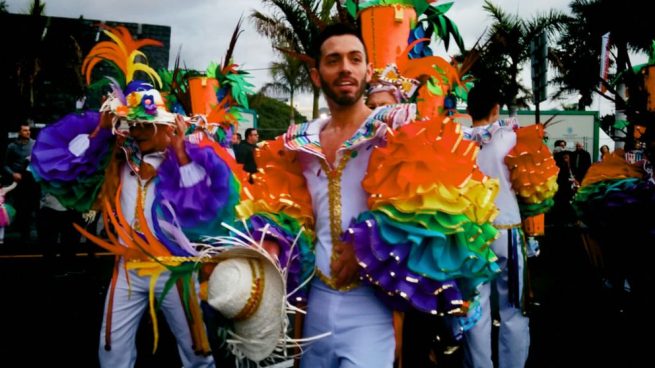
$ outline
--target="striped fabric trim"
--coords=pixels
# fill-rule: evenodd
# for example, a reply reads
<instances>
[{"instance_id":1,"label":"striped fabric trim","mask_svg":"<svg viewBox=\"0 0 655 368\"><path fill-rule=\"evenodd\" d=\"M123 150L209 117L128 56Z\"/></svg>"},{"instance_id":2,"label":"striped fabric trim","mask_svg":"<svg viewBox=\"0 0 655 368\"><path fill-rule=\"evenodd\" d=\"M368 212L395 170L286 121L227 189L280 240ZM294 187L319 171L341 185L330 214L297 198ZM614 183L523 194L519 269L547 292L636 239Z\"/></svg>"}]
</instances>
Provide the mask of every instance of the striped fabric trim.
<instances>
[{"instance_id":1,"label":"striped fabric trim","mask_svg":"<svg viewBox=\"0 0 655 368\"><path fill-rule=\"evenodd\" d=\"M468 140L474 141L480 144L487 144L493 137L495 133L501 130L515 130L519 128L519 124L517 119L513 117L503 120L499 120L493 123L487 125L474 127L464 127L463 132L464 138Z\"/></svg>"},{"instance_id":2,"label":"striped fabric trim","mask_svg":"<svg viewBox=\"0 0 655 368\"><path fill-rule=\"evenodd\" d=\"M342 144L341 148L348 149L354 149L376 137L384 136L388 128L395 129L416 119L416 106L413 104L400 104L380 107L373 111L353 136ZM329 121L329 117L302 124L298 124L290 127L284 137L284 143L286 148L293 151L300 151L315 155L320 157L325 158L320 145L320 132Z\"/></svg>"}]
</instances>

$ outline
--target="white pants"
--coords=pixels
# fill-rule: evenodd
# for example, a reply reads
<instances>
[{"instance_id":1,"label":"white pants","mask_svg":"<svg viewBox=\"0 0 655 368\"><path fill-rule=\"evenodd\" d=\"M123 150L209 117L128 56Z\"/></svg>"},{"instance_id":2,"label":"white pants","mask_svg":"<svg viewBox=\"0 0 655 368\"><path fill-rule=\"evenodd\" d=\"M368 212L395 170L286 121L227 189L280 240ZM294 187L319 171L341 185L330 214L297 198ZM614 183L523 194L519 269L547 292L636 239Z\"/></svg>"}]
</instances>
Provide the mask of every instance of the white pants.
<instances>
[{"instance_id":1,"label":"white pants","mask_svg":"<svg viewBox=\"0 0 655 368\"><path fill-rule=\"evenodd\" d=\"M109 298L109 290L106 300L100 339L99 356L101 367L114 368L130 368L134 366L137 354L135 340L140 321L148 305L149 277L139 277L134 270L128 271L130 284L128 287L122 263L121 264L114 295L111 328L111 351L105 351L105 338L107 311L107 305ZM175 286L170 289L161 305L161 309L172 332L176 339L181 360L184 367L215 367L212 356L196 355L193 350L191 334L179 294ZM155 295L159 297L170 274L164 271L156 282Z\"/></svg>"},{"instance_id":2,"label":"white pants","mask_svg":"<svg viewBox=\"0 0 655 368\"><path fill-rule=\"evenodd\" d=\"M307 314L304 325L304 337L310 337L330 331L331 335L313 342L306 348L301 360L301 368L391 368L393 364L395 343L392 317L392 313L374 294L370 287L362 286L347 292L334 291L316 278L313 282L308 299L308 305Z\"/></svg>"},{"instance_id":3,"label":"white pants","mask_svg":"<svg viewBox=\"0 0 655 368\"><path fill-rule=\"evenodd\" d=\"M500 230L501 236L492 244L492 248L498 257L498 262L503 272L495 280L484 285L481 290L480 299L482 311L481 319L469 330L465 332L464 354L466 367L483 368L493 368L492 357L492 309L490 299L492 286L498 293L498 308L500 319L498 357L498 368L517 368L524 367L528 356L530 343L529 320L522 312L521 307L510 304L508 283L509 277L508 268L509 244L517 245L518 261L518 271L519 293L523 291L524 281L525 254L519 232L515 230L511 232L513 239L510 244L509 230ZM519 300L524 296L519 294Z\"/></svg>"}]
</instances>

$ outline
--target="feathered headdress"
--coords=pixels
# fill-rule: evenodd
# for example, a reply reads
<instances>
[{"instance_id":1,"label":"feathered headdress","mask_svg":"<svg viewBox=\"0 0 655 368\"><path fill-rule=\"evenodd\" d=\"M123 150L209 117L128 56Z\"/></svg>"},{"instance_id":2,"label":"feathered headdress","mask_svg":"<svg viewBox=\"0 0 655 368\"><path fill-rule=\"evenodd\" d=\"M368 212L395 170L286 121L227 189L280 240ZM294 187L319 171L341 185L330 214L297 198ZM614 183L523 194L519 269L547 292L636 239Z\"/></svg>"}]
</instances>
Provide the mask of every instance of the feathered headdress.
<instances>
[{"instance_id":1,"label":"feathered headdress","mask_svg":"<svg viewBox=\"0 0 655 368\"><path fill-rule=\"evenodd\" d=\"M185 102L184 109L192 115L200 117L193 121L193 129L199 126L207 130L213 138L224 146L229 143L232 135L235 131L241 118L239 107L248 108L248 95L253 93L251 89L254 86L247 81L248 73L238 69L238 65L232 62L232 56L239 36L242 32L240 19L237 24L231 38L228 49L224 58L222 64L211 63L205 73L179 72L179 74L184 74L183 82L179 82L173 73L172 85L178 89L171 92L176 96L177 101Z\"/></svg>"},{"instance_id":2,"label":"feathered headdress","mask_svg":"<svg viewBox=\"0 0 655 368\"><path fill-rule=\"evenodd\" d=\"M176 116L167 111L165 103L160 93L152 84L135 79L135 72L144 72L158 87L162 86L162 80L155 70L141 60L147 61L146 55L139 49L145 46L162 46L161 42L151 39L135 40L125 26L112 27L100 23L102 30L110 39L110 41L102 41L95 45L83 61L82 70L86 77L86 82L90 83L93 69L102 61L110 62L124 77L123 84L108 76L112 90L103 104L100 111L112 111L121 120L128 122L173 124ZM125 91L120 87L126 85Z\"/></svg>"},{"instance_id":3,"label":"feathered headdress","mask_svg":"<svg viewBox=\"0 0 655 368\"><path fill-rule=\"evenodd\" d=\"M467 81L463 76L466 71L454 60L448 61L441 57L433 55L428 45L433 35L443 40L447 49L451 36L462 51L464 47L463 42L456 26L445 14L453 4L434 5L436 1L422 0L372 0L358 3L353 0L346 0L346 6L353 17L357 14L362 32L362 36L368 52L368 60L373 64L374 76L371 85L395 86L404 102L415 98L421 117L428 117L444 114L444 109L454 109L454 97L466 100ZM424 81L422 87L419 81Z\"/></svg>"}]
</instances>

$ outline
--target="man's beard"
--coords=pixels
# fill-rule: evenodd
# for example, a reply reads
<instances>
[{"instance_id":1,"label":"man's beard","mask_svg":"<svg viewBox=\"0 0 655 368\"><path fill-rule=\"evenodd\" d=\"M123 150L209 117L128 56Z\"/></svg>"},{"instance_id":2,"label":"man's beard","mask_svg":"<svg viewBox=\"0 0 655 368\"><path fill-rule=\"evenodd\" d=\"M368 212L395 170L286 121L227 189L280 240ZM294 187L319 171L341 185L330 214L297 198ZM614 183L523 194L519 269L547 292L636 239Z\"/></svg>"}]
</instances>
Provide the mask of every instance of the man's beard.
<instances>
[{"instance_id":1,"label":"man's beard","mask_svg":"<svg viewBox=\"0 0 655 368\"><path fill-rule=\"evenodd\" d=\"M359 90L357 90L355 94L351 96L345 94L341 95L332 89L330 84L319 74L319 76L321 83L321 89L323 93L338 105L343 106L350 106L354 104L361 99L365 92L366 88L366 82L365 77L361 80L358 81L359 85Z\"/></svg>"}]
</instances>

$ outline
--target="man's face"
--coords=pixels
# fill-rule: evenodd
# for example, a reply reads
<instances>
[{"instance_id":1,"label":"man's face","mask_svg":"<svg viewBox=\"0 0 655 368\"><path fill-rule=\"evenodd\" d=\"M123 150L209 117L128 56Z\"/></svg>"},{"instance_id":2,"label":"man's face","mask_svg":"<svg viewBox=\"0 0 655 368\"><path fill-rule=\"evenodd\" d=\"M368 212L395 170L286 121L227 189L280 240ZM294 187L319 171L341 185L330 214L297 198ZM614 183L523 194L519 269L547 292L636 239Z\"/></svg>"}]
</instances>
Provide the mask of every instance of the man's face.
<instances>
[{"instance_id":1,"label":"man's face","mask_svg":"<svg viewBox=\"0 0 655 368\"><path fill-rule=\"evenodd\" d=\"M21 126L19 132L19 138L25 140L30 138L31 134L31 132L29 126Z\"/></svg>"},{"instance_id":2,"label":"man's face","mask_svg":"<svg viewBox=\"0 0 655 368\"><path fill-rule=\"evenodd\" d=\"M154 124L150 123L142 124L137 123L137 124L130 126L130 136L135 139L142 154L146 154L148 153L164 151L169 144L170 138L169 140L168 131L172 130L170 126L159 124Z\"/></svg>"},{"instance_id":3,"label":"man's face","mask_svg":"<svg viewBox=\"0 0 655 368\"><path fill-rule=\"evenodd\" d=\"M312 69L311 76L315 85L320 87L328 99L341 106L350 106L361 100L367 84L372 76L372 67L366 61L364 46L357 37L350 35L342 35L328 38L321 46L321 58L318 69Z\"/></svg>"},{"instance_id":4,"label":"man's face","mask_svg":"<svg viewBox=\"0 0 655 368\"><path fill-rule=\"evenodd\" d=\"M576 150L583 150L583 145L580 143L576 143Z\"/></svg>"},{"instance_id":5,"label":"man's face","mask_svg":"<svg viewBox=\"0 0 655 368\"><path fill-rule=\"evenodd\" d=\"M398 103L394 95L389 91L381 91L375 93L369 94L366 100L366 104L369 108L374 109L380 106L384 106Z\"/></svg>"},{"instance_id":6,"label":"man's face","mask_svg":"<svg viewBox=\"0 0 655 368\"><path fill-rule=\"evenodd\" d=\"M259 136L257 130L252 130L247 138L247 142L251 144L257 144L259 140Z\"/></svg>"}]
</instances>

